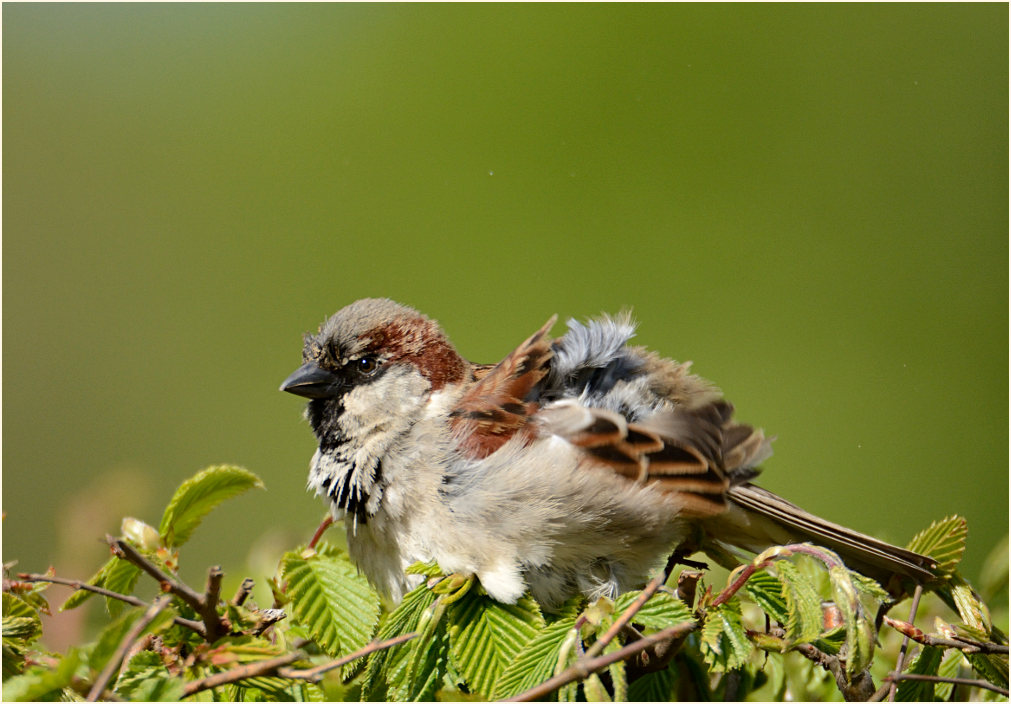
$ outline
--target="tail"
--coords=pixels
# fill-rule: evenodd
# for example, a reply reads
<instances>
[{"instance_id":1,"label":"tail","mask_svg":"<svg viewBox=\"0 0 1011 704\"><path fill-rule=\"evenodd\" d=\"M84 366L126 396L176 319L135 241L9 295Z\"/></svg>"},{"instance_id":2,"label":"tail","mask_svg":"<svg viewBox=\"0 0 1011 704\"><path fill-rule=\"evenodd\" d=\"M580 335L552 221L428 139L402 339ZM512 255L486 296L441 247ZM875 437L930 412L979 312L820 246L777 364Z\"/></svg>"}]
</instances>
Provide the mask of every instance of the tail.
<instances>
[{"instance_id":1,"label":"tail","mask_svg":"<svg viewBox=\"0 0 1011 704\"><path fill-rule=\"evenodd\" d=\"M724 515L713 519L711 534L720 542L758 552L772 545L794 542L811 542L836 552L847 566L887 586L894 576L908 577L919 583L935 580L936 561L929 557L887 543L820 518L768 491L749 483L744 483L730 488L727 493L731 509Z\"/></svg>"}]
</instances>

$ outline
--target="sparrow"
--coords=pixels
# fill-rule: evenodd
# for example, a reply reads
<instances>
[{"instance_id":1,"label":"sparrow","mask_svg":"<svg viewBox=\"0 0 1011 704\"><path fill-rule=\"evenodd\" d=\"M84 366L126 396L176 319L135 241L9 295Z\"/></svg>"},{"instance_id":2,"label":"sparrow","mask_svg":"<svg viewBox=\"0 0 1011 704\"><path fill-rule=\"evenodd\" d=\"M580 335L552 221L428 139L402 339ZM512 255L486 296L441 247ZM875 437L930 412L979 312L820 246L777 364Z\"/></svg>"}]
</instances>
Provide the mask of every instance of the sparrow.
<instances>
[{"instance_id":1,"label":"sparrow","mask_svg":"<svg viewBox=\"0 0 1011 704\"><path fill-rule=\"evenodd\" d=\"M550 338L555 316L496 365L474 364L461 357L435 320L389 299L369 298L345 306L304 339L301 365L279 388L309 399L305 415L319 444L310 464L308 486L327 502L333 518L345 522L349 555L379 592L396 602L423 578L404 573L412 563L435 561L444 572L476 576L491 598L512 604L528 590L548 610L575 594L612 597L642 585L673 552L723 554L737 549L757 553L771 546L807 541L835 550L850 567L883 582L896 577L928 581L936 564L932 559L826 521L753 484L760 463L771 455L770 439L760 430L733 420L733 407L712 384L689 372L690 362L678 363L630 343L636 328L628 312L581 323L571 319L562 338Z\"/></svg>"}]
</instances>

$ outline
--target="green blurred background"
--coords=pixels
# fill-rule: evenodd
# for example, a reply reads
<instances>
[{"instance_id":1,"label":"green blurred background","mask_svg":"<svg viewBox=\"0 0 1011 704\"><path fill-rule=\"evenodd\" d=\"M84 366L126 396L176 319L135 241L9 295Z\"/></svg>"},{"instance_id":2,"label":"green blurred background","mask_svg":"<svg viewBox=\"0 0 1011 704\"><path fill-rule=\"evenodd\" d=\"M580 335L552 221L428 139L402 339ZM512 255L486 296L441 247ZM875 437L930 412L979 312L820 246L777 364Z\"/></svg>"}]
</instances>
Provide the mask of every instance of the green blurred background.
<instances>
[{"instance_id":1,"label":"green blurred background","mask_svg":"<svg viewBox=\"0 0 1011 704\"><path fill-rule=\"evenodd\" d=\"M901 543L933 519L957 512L969 517L968 575L975 575L990 547L1007 531L1008 5L129 5L3 5L3 557L35 571L55 562L65 576L86 577L108 553L99 538L130 514L155 524L175 485L209 463L236 462L261 475L269 489L231 501L210 517L183 551L184 576L199 581L207 565L220 562L232 578L267 576L282 549L308 539L324 511L303 488L314 443L297 399L276 389L300 360L301 334L356 297L383 295L408 303L441 321L465 356L494 362L553 314L582 317L631 305L641 323L638 341L683 360L724 388L743 418L779 436L761 483L822 515Z\"/></svg>"}]
</instances>

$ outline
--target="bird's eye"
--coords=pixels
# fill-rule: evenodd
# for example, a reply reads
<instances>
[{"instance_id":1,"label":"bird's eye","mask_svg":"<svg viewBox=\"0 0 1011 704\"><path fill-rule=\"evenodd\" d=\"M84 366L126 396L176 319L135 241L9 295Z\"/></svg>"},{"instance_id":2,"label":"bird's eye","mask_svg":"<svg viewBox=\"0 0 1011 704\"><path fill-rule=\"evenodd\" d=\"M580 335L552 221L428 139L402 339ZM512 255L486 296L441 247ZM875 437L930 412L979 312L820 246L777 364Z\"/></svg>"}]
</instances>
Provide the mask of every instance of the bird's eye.
<instances>
[{"instance_id":1,"label":"bird's eye","mask_svg":"<svg viewBox=\"0 0 1011 704\"><path fill-rule=\"evenodd\" d=\"M359 373L366 376L372 375L378 368L378 363L374 357L368 356L359 358L355 363L355 367L358 372Z\"/></svg>"}]
</instances>

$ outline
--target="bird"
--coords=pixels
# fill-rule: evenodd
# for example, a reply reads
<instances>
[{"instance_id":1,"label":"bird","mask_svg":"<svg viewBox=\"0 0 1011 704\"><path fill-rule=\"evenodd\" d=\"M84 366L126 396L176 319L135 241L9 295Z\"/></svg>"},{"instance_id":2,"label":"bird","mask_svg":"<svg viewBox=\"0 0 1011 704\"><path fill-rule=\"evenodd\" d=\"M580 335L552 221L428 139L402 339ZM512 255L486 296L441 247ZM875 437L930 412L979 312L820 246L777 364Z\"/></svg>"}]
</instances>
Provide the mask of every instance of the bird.
<instances>
[{"instance_id":1,"label":"bird","mask_svg":"<svg viewBox=\"0 0 1011 704\"><path fill-rule=\"evenodd\" d=\"M496 364L475 364L461 356L437 322L414 309L386 298L365 298L345 306L303 339L302 365L282 382L280 390L309 399L304 413L319 445L310 462L308 486L327 503L332 520L344 520L349 556L380 593L396 603L423 578L405 571L413 563L435 561L444 573L476 577L491 599L513 604L527 591L549 611L575 595L612 597L640 586L672 555L758 553L771 546L808 541L835 551L847 566L881 582L910 579L922 584L934 577L935 560L819 518L751 482L773 450L763 430L733 420L734 408L714 385L689 371L691 362L678 363L630 342L637 328L629 312L569 323L561 338L550 337L556 315Z\"/></svg>"}]
</instances>

